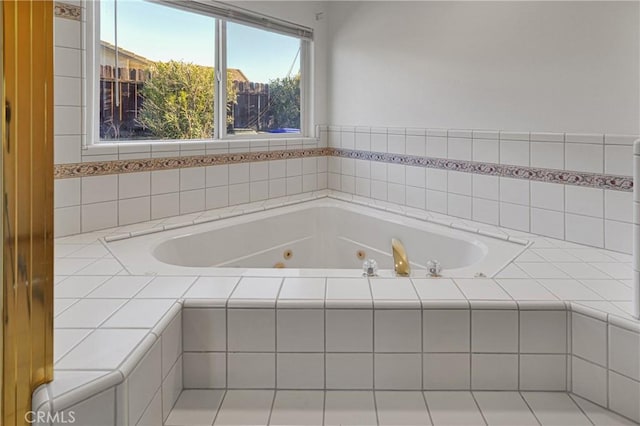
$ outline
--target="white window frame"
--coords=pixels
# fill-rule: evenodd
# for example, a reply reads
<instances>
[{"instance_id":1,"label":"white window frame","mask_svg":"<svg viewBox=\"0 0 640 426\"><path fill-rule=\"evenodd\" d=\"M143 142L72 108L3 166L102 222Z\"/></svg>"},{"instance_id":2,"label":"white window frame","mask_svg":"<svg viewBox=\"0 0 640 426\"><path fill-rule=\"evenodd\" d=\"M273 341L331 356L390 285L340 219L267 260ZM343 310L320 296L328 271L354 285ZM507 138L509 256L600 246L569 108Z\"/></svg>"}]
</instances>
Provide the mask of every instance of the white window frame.
<instances>
[{"instance_id":1,"label":"white window frame","mask_svg":"<svg viewBox=\"0 0 640 426\"><path fill-rule=\"evenodd\" d=\"M296 24L245 10L225 3L208 0L184 0L177 2L170 0L144 0L210 16L216 18L216 39L214 114L214 137L209 139L107 140L100 140L99 82L100 50L100 7L99 0L86 2L86 18L83 31L82 48L84 55L82 63L85 80L83 87L84 110L82 124L82 148L124 145L177 144L209 143L258 140L291 139L296 140L314 138L313 89L313 30ZM226 22L233 22L295 37L292 31L297 31L300 42L300 134L286 134L228 135L226 129L226 107L227 47Z\"/></svg>"}]
</instances>

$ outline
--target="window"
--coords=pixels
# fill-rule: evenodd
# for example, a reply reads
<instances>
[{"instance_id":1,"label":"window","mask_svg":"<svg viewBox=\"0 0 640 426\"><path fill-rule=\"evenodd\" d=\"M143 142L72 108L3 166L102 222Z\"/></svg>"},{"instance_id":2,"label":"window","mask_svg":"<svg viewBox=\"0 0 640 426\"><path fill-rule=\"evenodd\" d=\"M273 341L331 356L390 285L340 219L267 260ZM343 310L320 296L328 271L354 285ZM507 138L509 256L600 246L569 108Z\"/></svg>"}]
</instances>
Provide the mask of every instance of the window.
<instances>
[{"instance_id":1,"label":"window","mask_svg":"<svg viewBox=\"0 0 640 426\"><path fill-rule=\"evenodd\" d=\"M234 74L233 95L235 99L228 103L231 107L228 130L230 134L275 132L280 133L300 133L300 54L301 44L299 39L233 23L227 23L227 65Z\"/></svg>"},{"instance_id":2,"label":"window","mask_svg":"<svg viewBox=\"0 0 640 426\"><path fill-rule=\"evenodd\" d=\"M312 35L309 29L228 6L222 3L193 0L177 2L158 0L102 0L88 9L95 26L89 29L88 69L92 71L87 92L89 140L93 143L107 142L232 139L308 135L309 125L307 105L309 98L308 52Z\"/></svg>"}]
</instances>

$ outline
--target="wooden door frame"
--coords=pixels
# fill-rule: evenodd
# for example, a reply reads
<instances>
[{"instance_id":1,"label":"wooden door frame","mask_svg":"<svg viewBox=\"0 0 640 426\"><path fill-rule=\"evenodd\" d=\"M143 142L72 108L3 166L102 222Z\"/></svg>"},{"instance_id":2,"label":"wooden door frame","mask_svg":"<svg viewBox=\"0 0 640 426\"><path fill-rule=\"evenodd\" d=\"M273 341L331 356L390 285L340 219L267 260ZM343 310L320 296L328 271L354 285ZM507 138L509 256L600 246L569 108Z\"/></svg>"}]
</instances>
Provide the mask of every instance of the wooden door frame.
<instances>
[{"instance_id":1,"label":"wooden door frame","mask_svg":"<svg viewBox=\"0 0 640 426\"><path fill-rule=\"evenodd\" d=\"M46 0L3 0L1 4L3 40L1 117L2 127L2 182L2 234L3 250L2 277L2 374L0 423L7 426L27 425L28 421L26 414L31 410L31 394L36 387L53 379L53 83L53 2Z\"/></svg>"}]
</instances>

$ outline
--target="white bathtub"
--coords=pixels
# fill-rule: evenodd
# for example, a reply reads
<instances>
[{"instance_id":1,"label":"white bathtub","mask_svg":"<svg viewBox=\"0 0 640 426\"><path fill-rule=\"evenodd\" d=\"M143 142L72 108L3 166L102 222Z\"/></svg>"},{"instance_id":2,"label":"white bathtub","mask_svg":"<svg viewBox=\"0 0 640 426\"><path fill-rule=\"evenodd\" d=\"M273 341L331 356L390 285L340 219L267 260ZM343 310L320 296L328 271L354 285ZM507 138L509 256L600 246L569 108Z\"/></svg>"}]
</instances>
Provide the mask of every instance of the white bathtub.
<instances>
[{"instance_id":1,"label":"white bathtub","mask_svg":"<svg viewBox=\"0 0 640 426\"><path fill-rule=\"evenodd\" d=\"M480 273L490 277L497 273L526 247L522 244L463 231L371 208L334 200L322 199L192 226L108 243L109 249L131 273L140 274L189 275L260 275L283 276L360 276L362 261L357 254L363 250L366 257L376 259L383 275L392 275L391 238L397 238L404 244L412 269L412 276L424 276L426 261L436 259L442 264L444 277L472 277ZM277 263L283 264L285 269L273 268Z\"/></svg>"}]
</instances>

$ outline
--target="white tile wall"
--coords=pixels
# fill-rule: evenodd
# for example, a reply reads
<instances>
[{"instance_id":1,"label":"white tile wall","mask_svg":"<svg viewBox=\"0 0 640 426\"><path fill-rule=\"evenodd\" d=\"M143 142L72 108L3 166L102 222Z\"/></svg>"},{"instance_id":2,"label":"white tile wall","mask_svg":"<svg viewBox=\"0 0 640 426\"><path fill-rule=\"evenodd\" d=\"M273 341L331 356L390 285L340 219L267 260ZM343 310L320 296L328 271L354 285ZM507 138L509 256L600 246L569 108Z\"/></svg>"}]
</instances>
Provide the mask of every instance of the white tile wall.
<instances>
[{"instance_id":1,"label":"white tile wall","mask_svg":"<svg viewBox=\"0 0 640 426\"><path fill-rule=\"evenodd\" d=\"M470 359L471 355L469 353L463 354L425 354L423 356L423 385L424 389L444 390L455 390L470 389Z\"/></svg>"},{"instance_id":2,"label":"white tile wall","mask_svg":"<svg viewBox=\"0 0 640 426\"><path fill-rule=\"evenodd\" d=\"M326 389L371 389L373 386L373 353L327 353L325 358L326 362Z\"/></svg>"},{"instance_id":3,"label":"white tile wall","mask_svg":"<svg viewBox=\"0 0 640 426\"><path fill-rule=\"evenodd\" d=\"M518 389L518 354L471 354L471 387L475 390L514 390Z\"/></svg>"},{"instance_id":4,"label":"white tile wall","mask_svg":"<svg viewBox=\"0 0 640 426\"><path fill-rule=\"evenodd\" d=\"M635 381L611 371L609 374L609 396L610 400L609 407L613 410L630 418L637 422L640 422L640 409L637 402L640 400L640 382Z\"/></svg>"},{"instance_id":5,"label":"white tile wall","mask_svg":"<svg viewBox=\"0 0 640 426\"><path fill-rule=\"evenodd\" d=\"M228 311L228 347L229 351L244 351L271 352L275 351L275 309L233 309Z\"/></svg>"},{"instance_id":6,"label":"white tile wall","mask_svg":"<svg viewBox=\"0 0 640 426\"><path fill-rule=\"evenodd\" d=\"M166 327L162 340L163 377L169 380L177 363L184 368L184 388L224 388L333 389L355 390L360 389L406 390L413 389L566 391L569 382L573 392L606 407L615 387L633 390L638 383L638 372L634 362L637 349L638 333L609 324L609 339L605 336L607 324L593 317L574 312L568 315L565 310L518 310L502 304L505 309L289 309L187 308ZM620 404L624 412L627 395L619 391L620 397L613 404ZM182 323L182 359L177 327ZM150 389L144 401L151 400L153 393ZM244 335L235 339L230 336L237 332ZM571 334L566 327L571 317ZM259 330L250 332L248 323ZM610 379L614 373L622 378Z\"/></svg>"},{"instance_id":7,"label":"white tile wall","mask_svg":"<svg viewBox=\"0 0 640 426\"><path fill-rule=\"evenodd\" d=\"M640 397L640 388L638 360L638 348L640 344L640 337L637 328L633 330L609 323L607 324L602 317L597 318L574 312L571 315L571 333L572 355L570 365L570 375L572 392L592 402L608 408L637 422L640 418L640 413L637 402Z\"/></svg>"},{"instance_id":8,"label":"white tile wall","mask_svg":"<svg viewBox=\"0 0 640 426\"><path fill-rule=\"evenodd\" d=\"M514 229L629 253L631 249L630 231L631 227L631 208L631 193L551 183L470 174L454 171L426 169L423 189L421 174L416 167L356 160L357 168L362 171L355 180L340 177L353 175L352 167L342 170L343 163L338 158L330 160L329 188L364 196ZM636 136L606 135L599 134L488 132L407 129L405 139L397 136L403 129L373 129L366 127L348 127L342 134L355 134L356 141L361 141L358 149L420 155L424 149L425 156L458 159L594 173L605 173L631 176L631 144ZM335 147L348 148L340 144L341 127L332 126L330 132ZM320 135L327 134L327 129L320 128ZM411 131L420 135L408 136ZM426 139L421 136L425 131Z\"/></svg>"},{"instance_id":9,"label":"white tile wall","mask_svg":"<svg viewBox=\"0 0 640 426\"><path fill-rule=\"evenodd\" d=\"M355 167L352 160L330 167L327 175L326 158L284 160L260 163L127 174L82 179L81 189L70 183L56 183L55 234L60 236L195 211L305 192L328 187L384 200L555 237L565 238L565 206L552 202L553 207L541 207L532 187L531 200L527 194L530 183L526 181L510 184L508 180L500 177L497 198L495 180L479 177L469 190L468 184L452 178L448 189L446 171L426 170L426 183L421 178L421 171L404 171L404 166L394 166L387 175L387 166L360 161ZM318 141L307 146L318 146L324 142L333 147L528 166L631 176L631 144L636 137L629 135L574 134L423 129L352 127L329 126L320 128ZM302 141L223 145L218 149L199 144L144 147L101 148L99 152L81 149L81 112L82 59L81 22L57 17L54 21L55 42L54 61L56 97L54 156L56 164L220 152L277 149L303 146ZM629 234L631 218L617 214L625 209L605 208L610 203L626 203L623 193L604 191L605 207L603 220L601 211L581 211L580 215L604 221L596 238L580 239L580 231L595 222L583 219L582 223L567 228L568 239L622 251L630 251ZM542 209L551 209L557 213L544 213ZM574 205L567 205L567 212L572 211ZM122 202L123 198L137 201Z\"/></svg>"},{"instance_id":10,"label":"white tile wall","mask_svg":"<svg viewBox=\"0 0 640 426\"><path fill-rule=\"evenodd\" d=\"M420 342L421 326L420 312L416 310L376 310L374 315L375 327L375 345L374 350L377 352L421 352Z\"/></svg>"},{"instance_id":11,"label":"white tile wall","mask_svg":"<svg viewBox=\"0 0 640 426\"><path fill-rule=\"evenodd\" d=\"M520 311L520 351L526 353L563 354L567 352L567 316L565 311Z\"/></svg>"},{"instance_id":12,"label":"white tile wall","mask_svg":"<svg viewBox=\"0 0 640 426\"><path fill-rule=\"evenodd\" d=\"M472 310L472 331L471 346L473 352L483 352L514 353L518 352L518 327L517 312L510 310Z\"/></svg>"},{"instance_id":13,"label":"white tile wall","mask_svg":"<svg viewBox=\"0 0 640 426\"><path fill-rule=\"evenodd\" d=\"M277 317L277 350L281 352L324 352L325 318L324 310L316 309L279 309Z\"/></svg>"},{"instance_id":14,"label":"white tile wall","mask_svg":"<svg viewBox=\"0 0 640 426\"><path fill-rule=\"evenodd\" d=\"M423 313L423 352L470 352L470 312L467 310L425 310Z\"/></svg>"},{"instance_id":15,"label":"white tile wall","mask_svg":"<svg viewBox=\"0 0 640 426\"><path fill-rule=\"evenodd\" d=\"M182 338L183 350L186 352L205 352L226 351L227 347L226 338L227 340L226 311L223 309L206 309L184 308L182 318Z\"/></svg>"},{"instance_id":16,"label":"white tile wall","mask_svg":"<svg viewBox=\"0 0 640 426\"><path fill-rule=\"evenodd\" d=\"M230 352L227 354L228 376L228 382L227 384L229 388L255 388L262 389L275 387L275 370L276 366L274 353L236 353Z\"/></svg>"},{"instance_id":17,"label":"white tile wall","mask_svg":"<svg viewBox=\"0 0 640 426\"><path fill-rule=\"evenodd\" d=\"M607 369L574 356L571 361L572 371L571 381L572 383L572 391L581 396L602 406L607 406Z\"/></svg>"},{"instance_id":18,"label":"white tile wall","mask_svg":"<svg viewBox=\"0 0 640 426\"><path fill-rule=\"evenodd\" d=\"M519 359L520 389L525 390L539 391L543 390L550 391L563 391L567 389L567 356L564 354L521 354Z\"/></svg>"},{"instance_id":19,"label":"white tile wall","mask_svg":"<svg viewBox=\"0 0 640 426\"><path fill-rule=\"evenodd\" d=\"M277 387L284 389L324 389L325 385L325 355L322 353L277 353Z\"/></svg>"},{"instance_id":20,"label":"white tile wall","mask_svg":"<svg viewBox=\"0 0 640 426\"><path fill-rule=\"evenodd\" d=\"M156 341L154 345L127 379L127 393L129 397L128 410L128 416L129 424L136 424L153 398L156 392L161 386L161 371L161 356L162 354L160 341Z\"/></svg>"},{"instance_id":21,"label":"white tile wall","mask_svg":"<svg viewBox=\"0 0 640 426\"><path fill-rule=\"evenodd\" d=\"M572 353L584 359L606 367L607 363L607 326L605 322L574 312L572 315Z\"/></svg>"},{"instance_id":22,"label":"white tile wall","mask_svg":"<svg viewBox=\"0 0 640 426\"><path fill-rule=\"evenodd\" d=\"M326 352L371 352L373 349L373 311L369 310L327 310L326 315Z\"/></svg>"},{"instance_id":23,"label":"white tile wall","mask_svg":"<svg viewBox=\"0 0 640 426\"><path fill-rule=\"evenodd\" d=\"M183 379L183 384L185 389L210 388L223 388L227 386L226 376L227 372L226 353L200 352L184 352L182 357Z\"/></svg>"},{"instance_id":24,"label":"white tile wall","mask_svg":"<svg viewBox=\"0 0 640 426\"><path fill-rule=\"evenodd\" d=\"M617 372L637 381L640 381L640 335L629 330L611 325L608 326L609 336L608 360L610 370Z\"/></svg>"},{"instance_id":25,"label":"white tile wall","mask_svg":"<svg viewBox=\"0 0 640 426\"><path fill-rule=\"evenodd\" d=\"M375 388L389 390L417 390L422 388L422 381L420 375L415 373L421 370L422 358L420 353L412 354L380 354L378 353L374 355L375 359L374 378Z\"/></svg>"}]
</instances>

